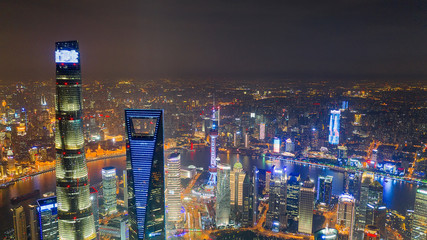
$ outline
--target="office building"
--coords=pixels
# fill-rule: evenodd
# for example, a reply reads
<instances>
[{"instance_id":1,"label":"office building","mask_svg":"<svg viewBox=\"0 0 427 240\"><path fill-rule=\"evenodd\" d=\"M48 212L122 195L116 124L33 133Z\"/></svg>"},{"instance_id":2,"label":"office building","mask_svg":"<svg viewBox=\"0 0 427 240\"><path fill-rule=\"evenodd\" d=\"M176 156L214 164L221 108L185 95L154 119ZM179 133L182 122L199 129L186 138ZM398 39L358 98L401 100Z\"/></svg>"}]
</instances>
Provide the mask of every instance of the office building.
<instances>
[{"instance_id":1,"label":"office building","mask_svg":"<svg viewBox=\"0 0 427 240\"><path fill-rule=\"evenodd\" d=\"M273 152L276 153L280 153L280 149L281 143L279 138L275 137L273 141Z\"/></svg>"},{"instance_id":2,"label":"office building","mask_svg":"<svg viewBox=\"0 0 427 240\"><path fill-rule=\"evenodd\" d=\"M288 220L297 221L298 221L299 209L299 201L300 189L301 185L300 184L300 176L291 175L288 180L287 183L287 206Z\"/></svg>"},{"instance_id":3,"label":"office building","mask_svg":"<svg viewBox=\"0 0 427 240\"><path fill-rule=\"evenodd\" d=\"M95 239L96 236L90 198L87 166L85 156L82 113L82 82L81 80L79 46L77 41L69 41L67 42L57 42L55 51L56 71L56 100L55 104L56 116L55 146L56 150L56 189L58 205L58 220L59 234L63 240L68 240Z\"/></svg>"},{"instance_id":4,"label":"office building","mask_svg":"<svg viewBox=\"0 0 427 240\"><path fill-rule=\"evenodd\" d=\"M259 140L264 140L265 138L265 125L266 127L265 123L260 123L260 131Z\"/></svg>"},{"instance_id":5,"label":"office building","mask_svg":"<svg viewBox=\"0 0 427 240\"><path fill-rule=\"evenodd\" d=\"M39 227L37 213L37 206L33 205L29 205L29 209L30 233L30 239L32 240L36 240L40 239L39 236Z\"/></svg>"},{"instance_id":6,"label":"office building","mask_svg":"<svg viewBox=\"0 0 427 240\"><path fill-rule=\"evenodd\" d=\"M167 210L167 222L172 224L177 222L181 220L181 206L182 208L181 199L181 180L180 173L181 157L180 153L175 152L175 153L170 154L167 160L167 175L166 173L167 183L166 188L167 194L166 198Z\"/></svg>"},{"instance_id":7,"label":"office building","mask_svg":"<svg viewBox=\"0 0 427 240\"><path fill-rule=\"evenodd\" d=\"M243 211L243 185L246 174L243 170L243 167L241 163L240 163L238 159L235 164L233 166L233 170L231 171L230 178L230 199L231 215L234 220L235 224L240 223L242 211Z\"/></svg>"},{"instance_id":8,"label":"office building","mask_svg":"<svg viewBox=\"0 0 427 240\"><path fill-rule=\"evenodd\" d=\"M368 203L367 206L366 215L366 219L365 223L368 225L373 225L379 228L381 234L385 235L386 230L385 228L387 211L386 206L380 203L374 202L376 203Z\"/></svg>"},{"instance_id":9,"label":"office building","mask_svg":"<svg viewBox=\"0 0 427 240\"><path fill-rule=\"evenodd\" d=\"M41 240L57 240L59 236L58 226L58 222L57 215L58 217L57 206L57 199L56 196L37 200L37 208L39 220L39 224L40 228L39 231L39 235Z\"/></svg>"},{"instance_id":10,"label":"office building","mask_svg":"<svg viewBox=\"0 0 427 240\"><path fill-rule=\"evenodd\" d=\"M330 116L329 129L329 136L328 140L330 144L337 145L339 144L340 128L340 110L331 110Z\"/></svg>"},{"instance_id":11,"label":"office building","mask_svg":"<svg viewBox=\"0 0 427 240\"><path fill-rule=\"evenodd\" d=\"M379 240L381 235L380 234L380 229L377 227L373 225L366 225L364 229L364 235L363 240Z\"/></svg>"},{"instance_id":12,"label":"office building","mask_svg":"<svg viewBox=\"0 0 427 240\"><path fill-rule=\"evenodd\" d=\"M14 235L16 240L27 240L27 229L25 212L23 207L21 206L18 207L13 209L12 208L13 215Z\"/></svg>"},{"instance_id":13,"label":"office building","mask_svg":"<svg viewBox=\"0 0 427 240\"><path fill-rule=\"evenodd\" d=\"M90 187L90 197L92 205L94 220L95 226L95 230L97 235L97 239L99 239L99 194L97 190L93 187Z\"/></svg>"},{"instance_id":14,"label":"office building","mask_svg":"<svg viewBox=\"0 0 427 240\"><path fill-rule=\"evenodd\" d=\"M373 173L369 172L364 172L362 175L360 189L360 198L358 203L356 206L356 229L360 231L364 231L366 224L366 215L367 205L369 202L369 186L375 181L375 177Z\"/></svg>"},{"instance_id":15,"label":"office building","mask_svg":"<svg viewBox=\"0 0 427 240\"><path fill-rule=\"evenodd\" d=\"M339 226L340 234L349 236L348 237L348 239L353 239L353 235L355 219L355 200L353 196L349 194L343 194L339 196L339 198L337 212L337 223L335 223Z\"/></svg>"},{"instance_id":16,"label":"office building","mask_svg":"<svg viewBox=\"0 0 427 240\"><path fill-rule=\"evenodd\" d=\"M295 145L289 137L286 141L285 146L285 151L288 152L293 153L295 150Z\"/></svg>"},{"instance_id":17,"label":"office building","mask_svg":"<svg viewBox=\"0 0 427 240\"><path fill-rule=\"evenodd\" d=\"M123 170L123 188L124 202L124 206L127 211L128 208L128 201L129 197L128 193L127 174L127 170Z\"/></svg>"},{"instance_id":18,"label":"office building","mask_svg":"<svg viewBox=\"0 0 427 240\"><path fill-rule=\"evenodd\" d=\"M231 169L228 164L218 164L218 180L216 198L216 226L219 227L227 226L230 222L230 173Z\"/></svg>"},{"instance_id":19,"label":"office building","mask_svg":"<svg viewBox=\"0 0 427 240\"><path fill-rule=\"evenodd\" d=\"M326 239L331 240L338 240L339 238L338 231L337 229L329 228L325 228L319 230L314 233L314 240L322 240Z\"/></svg>"},{"instance_id":20,"label":"office building","mask_svg":"<svg viewBox=\"0 0 427 240\"><path fill-rule=\"evenodd\" d=\"M412 223L412 228L411 239L413 240L426 239L427 237L426 232L427 234L427 224L426 226L427 220L427 187L425 186L419 186L416 192L414 209Z\"/></svg>"},{"instance_id":21,"label":"office building","mask_svg":"<svg viewBox=\"0 0 427 240\"><path fill-rule=\"evenodd\" d=\"M272 180L270 184L269 205L266 218L266 227L276 232L285 230L287 227L287 213L286 209L287 193L287 177L286 168L282 169L274 167L272 171Z\"/></svg>"},{"instance_id":22,"label":"office building","mask_svg":"<svg viewBox=\"0 0 427 240\"><path fill-rule=\"evenodd\" d=\"M244 227L252 227L253 225L253 221L254 213L253 209L254 205L254 192L253 188L254 186L253 181L253 177L250 176L250 174L245 174L245 177L243 183L243 205L242 214L241 225Z\"/></svg>"},{"instance_id":23,"label":"office building","mask_svg":"<svg viewBox=\"0 0 427 240\"><path fill-rule=\"evenodd\" d=\"M319 176L318 179L317 198L318 203L322 203L328 205L331 203L332 193L332 186L333 176Z\"/></svg>"},{"instance_id":24,"label":"office building","mask_svg":"<svg viewBox=\"0 0 427 240\"><path fill-rule=\"evenodd\" d=\"M164 195L165 191L164 180L164 146L163 123L163 110L153 110L125 109L125 119L127 143L126 151L127 157L127 182L128 186L129 237L131 240L140 239L165 239L165 202Z\"/></svg>"},{"instance_id":25,"label":"office building","mask_svg":"<svg viewBox=\"0 0 427 240\"><path fill-rule=\"evenodd\" d=\"M368 192L368 203L377 203L381 204L383 201L383 186L377 181L375 181L369 185Z\"/></svg>"},{"instance_id":26,"label":"office building","mask_svg":"<svg viewBox=\"0 0 427 240\"><path fill-rule=\"evenodd\" d=\"M121 218L115 218L109 221L108 224L100 226L100 233L101 239L105 239L124 240L128 240L129 238L129 232L128 219L124 217L119 217Z\"/></svg>"},{"instance_id":27,"label":"office building","mask_svg":"<svg viewBox=\"0 0 427 240\"><path fill-rule=\"evenodd\" d=\"M265 194L267 194L268 196L270 189L271 175L272 177L271 171L266 171L265 178Z\"/></svg>"},{"instance_id":28,"label":"office building","mask_svg":"<svg viewBox=\"0 0 427 240\"><path fill-rule=\"evenodd\" d=\"M215 107L213 107L212 110L212 127L209 133L210 139L210 163L209 170L210 176L207 184L212 188L217 185L217 159L216 161L217 155L217 151L216 140L218 136L218 119L216 118L216 114Z\"/></svg>"},{"instance_id":29,"label":"office building","mask_svg":"<svg viewBox=\"0 0 427 240\"><path fill-rule=\"evenodd\" d=\"M252 209L253 213L252 220L252 226L255 226L257 222L258 212L258 200L259 182L259 171L256 166L253 166L252 175L252 194L253 198L252 199Z\"/></svg>"},{"instance_id":30,"label":"office building","mask_svg":"<svg viewBox=\"0 0 427 240\"><path fill-rule=\"evenodd\" d=\"M300 190L299 205L299 213L298 232L309 234L312 234L313 216L314 205L315 189L315 184L309 179L305 181L304 182Z\"/></svg>"},{"instance_id":31,"label":"office building","mask_svg":"<svg viewBox=\"0 0 427 240\"><path fill-rule=\"evenodd\" d=\"M117 182L116 175L116 168L114 167L108 166L110 167L104 167L102 170L102 185L103 189L104 207L104 214L109 214L117 212L117 199L116 186Z\"/></svg>"}]
</instances>

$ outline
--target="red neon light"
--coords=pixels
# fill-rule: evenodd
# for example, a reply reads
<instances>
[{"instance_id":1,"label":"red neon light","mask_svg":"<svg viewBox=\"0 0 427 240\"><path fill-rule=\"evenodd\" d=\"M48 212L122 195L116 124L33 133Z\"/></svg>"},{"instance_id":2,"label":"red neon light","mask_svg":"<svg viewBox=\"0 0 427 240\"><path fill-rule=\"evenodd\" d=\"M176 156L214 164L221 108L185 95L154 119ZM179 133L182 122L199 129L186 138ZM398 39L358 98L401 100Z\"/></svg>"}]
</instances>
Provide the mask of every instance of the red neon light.
<instances>
[{"instance_id":1,"label":"red neon light","mask_svg":"<svg viewBox=\"0 0 427 240\"><path fill-rule=\"evenodd\" d=\"M66 83L65 81L64 85L68 85L67 81Z\"/></svg>"}]
</instances>

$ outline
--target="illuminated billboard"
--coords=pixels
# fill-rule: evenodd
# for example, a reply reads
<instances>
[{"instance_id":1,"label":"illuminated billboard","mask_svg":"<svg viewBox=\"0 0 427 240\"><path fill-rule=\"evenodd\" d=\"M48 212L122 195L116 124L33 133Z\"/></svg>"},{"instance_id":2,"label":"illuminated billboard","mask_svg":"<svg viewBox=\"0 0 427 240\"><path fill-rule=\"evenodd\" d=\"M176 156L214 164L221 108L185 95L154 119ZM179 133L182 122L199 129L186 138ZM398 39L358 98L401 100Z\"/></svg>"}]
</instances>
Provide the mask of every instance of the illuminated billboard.
<instances>
[{"instance_id":1,"label":"illuminated billboard","mask_svg":"<svg viewBox=\"0 0 427 240\"><path fill-rule=\"evenodd\" d=\"M79 61L79 53L75 50L56 50L55 53L55 62L58 63L78 63Z\"/></svg>"},{"instance_id":2,"label":"illuminated billboard","mask_svg":"<svg viewBox=\"0 0 427 240\"><path fill-rule=\"evenodd\" d=\"M274 139L273 145L274 143L274 150L272 150L276 153L279 153L280 151L280 144L281 146L280 141L280 139L276 137Z\"/></svg>"}]
</instances>

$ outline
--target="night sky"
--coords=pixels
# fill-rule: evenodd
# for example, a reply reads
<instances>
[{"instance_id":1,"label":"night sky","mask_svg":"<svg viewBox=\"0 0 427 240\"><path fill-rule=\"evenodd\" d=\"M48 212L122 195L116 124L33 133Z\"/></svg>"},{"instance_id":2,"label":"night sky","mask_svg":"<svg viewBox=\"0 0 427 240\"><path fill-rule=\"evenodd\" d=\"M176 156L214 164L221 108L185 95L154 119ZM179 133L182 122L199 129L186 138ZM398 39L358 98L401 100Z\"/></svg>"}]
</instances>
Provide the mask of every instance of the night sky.
<instances>
[{"instance_id":1,"label":"night sky","mask_svg":"<svg viewBox=\"0 0 427 240\"><path fill-rule=\"evenodd\" d=\"M211 0L191 1L169 1L155 0L151 1L83 0L64 1L42 0L36 1L0 0L0 82L47 80L54 78L54 42L66 40L79 40L80 45L83 77L96 80L115 80L121 78L131 78L140 79L166 77L175 78L193 76L197 77L290 78L340 78L344 79L365 78L380 78L427 79L427 0L383 1L370 0L310 1L250 1L215 1Z\"/></svg>"}]
</instances>

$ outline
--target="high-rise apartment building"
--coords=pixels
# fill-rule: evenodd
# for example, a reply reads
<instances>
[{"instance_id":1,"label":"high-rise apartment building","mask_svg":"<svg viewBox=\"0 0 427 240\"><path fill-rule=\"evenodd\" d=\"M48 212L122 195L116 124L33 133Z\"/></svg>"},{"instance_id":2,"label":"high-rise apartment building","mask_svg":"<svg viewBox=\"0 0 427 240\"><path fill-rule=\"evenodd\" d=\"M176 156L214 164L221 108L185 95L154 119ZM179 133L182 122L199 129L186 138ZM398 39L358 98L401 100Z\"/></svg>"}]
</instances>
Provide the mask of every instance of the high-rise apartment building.
<instances>
[{"instance_id":1,"label":"high-rise apartment building","mask_svg":"<svg viewBox=\"0 0 427 240\"><path fill-rule=\"evenodd\" d=\"M216 197L216 227L227 226L230 222L230 175L231 167L227 164L218 164L218 177Z\"/></svg>"},{"instance_id":2,"label":"high-rise apartment building","mask_svg":"<svg viewBox=\"0 0 427 240\"><path fill-rule=\"evenodd\" d=\"M337 145L339 144L340 128L340 110L331 110L330 116L329 129L329 136L328 140L330 144Z\"/></svg>"},{"instance_id":3,"label":"high-rise apartment building","mask_svg":"<svg viewBox=\"0 0 427 240\"><path fill-rule=\"evenodd\" d=\"M116 185L117 181L116 176L116 168L111 166L107 166L109 167L104 167L102 170L102 185L103 189L104 207L104 214L109 214L117 212L117 200Z\"/></svg>"},{"instance_id":4,"label":"high-rise apartment building","mask_svg":"<svg viewBox=\"0 0 427 240\"><path fill-rule=\"evenodd\" d=\"M176 152L171 154L170 154L167 160L167 172L166 177L167 181L166 188L167 193L166 197L167 211L167 222L172 224L180 221L181 217L181 206L182 208L181 199L181 179L180 175L181 157L180 153Z\"/></svg>"},{"instance_id":5,"label":"high-rise apartment building","mask_svg":"<svg viewBox=\"0 0 427 240\"><path fill-rule=\"evenodd\" d=\"M300 190L299 205L299 213L298 232L309 234L312 234L313 218L314 203L315 191L315 185L311 180L307 180L305 181L304 181L303 185Z\"/></svg>"},{"instance_id":6,"label":"high-rise apartment building","mask_svg":"<svg viewBox=\"0 0 427 240\"><path fill-rule=\"evenodd\" d=\"M46 198L37 200L38 209L37 207L39 220L39 224L40 228L39 230L40 234L39 235L41 240L57 240L59 236L58 226L57 211L57 198L55 197Z\"/></svg>"},{"instance_id":7,"label":"high-rise apartment building","mask_svg":"<svg viewBox=\"0 0 427 240\"><path fill-rule=\"evenodd\" d=\"M127 141L126 147L127 161L127 186L128 184L129 239L133 240L140 239L165 239L165 202L164 195L165 191L164 180L164 147L163 124L163 110L155 110L125 109L125 116L126 133Z\"/></svg>"},{"instance_id":8,"label":"high-rise apartment building","mask_svg":"<svg viewBox=\"0 0 427 240\"><path fill-rule=\"evenodd\" d=\"M56 73L56 99L55 103L56 115L55 147L56 149L56 187L58 207L58 218L59 234L62 240L83 240L96 238L94 223L90 198L87 166L85 157L82 114L82 83L81 79L79 46L77 41L68 41L66 42L57 42L55 51Z\"/></svg>"},{"instance_id":9,"label":"high-rise apartment building","mask_svg":"<svg viewBox=\"0 0 427 240\"><path fill-rule=\"evenodd\" d=\"M22 206L19 206L19 207L12 209L13 215L14 232L15 240L27 240L27 232L26 217L24 209Z\"/></svg>"},{"instance_id":10,"label":"high-rise apartment building","mask_svg":"<svg viewBox=\"0 0 427 240\"><path fill-rule=\"evenodd\" d=\"M416 192L415 203L412 222L412 228L411 239L413 240L426 239L427 237L426 232L427 234L427 224L426 226L427 220L427 187L425 186L419 186Z\"/></svg>"},{"instance_id":11,"label":"high-rise apartment building","mask_svg":"<svg viewBox=\"0 0 427 240\"><path fill-rule=\"evenodd\" d=\"M269 205L266 218L266 226L276 232L285 230L287 227L287 213L286 209L287 193L287 179L286 168L282 169L275 167L272 171L272 179L270 184Z\"/></svg>"}]
</instances>

